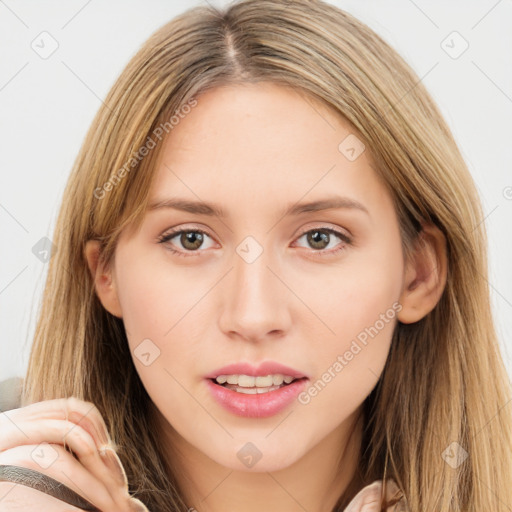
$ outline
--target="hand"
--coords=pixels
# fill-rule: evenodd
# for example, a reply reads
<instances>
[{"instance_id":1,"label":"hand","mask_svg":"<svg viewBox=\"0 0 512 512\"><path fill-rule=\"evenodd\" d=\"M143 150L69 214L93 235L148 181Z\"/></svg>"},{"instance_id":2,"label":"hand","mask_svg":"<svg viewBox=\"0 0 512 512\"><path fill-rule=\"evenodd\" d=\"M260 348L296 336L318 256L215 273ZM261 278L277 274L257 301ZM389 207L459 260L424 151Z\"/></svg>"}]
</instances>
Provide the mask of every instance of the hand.
<instances>
[{"instance_id":1,"label":"hand","mask_svg":"<svg viewBox=\"0 0 512 512\"><path fill-rule=\"evenodd\" d=\"M40 472L63 483L95 506L103 512L150 512L139 500L129 497L128 483L124 469L115 451L102 416L94 404L71 397L72 398L48 400L0 413L0 464L20 466ZM22 485L2 482L0 494L1 504L8 498L12 502L14 489L24 499L28 496L40 496L41 503L51 500L58 503L57 499ZM64 503L66 508L61 510L81 510ZM9 485L13 492L5 493Z\"/></svg>"}]
</instances>

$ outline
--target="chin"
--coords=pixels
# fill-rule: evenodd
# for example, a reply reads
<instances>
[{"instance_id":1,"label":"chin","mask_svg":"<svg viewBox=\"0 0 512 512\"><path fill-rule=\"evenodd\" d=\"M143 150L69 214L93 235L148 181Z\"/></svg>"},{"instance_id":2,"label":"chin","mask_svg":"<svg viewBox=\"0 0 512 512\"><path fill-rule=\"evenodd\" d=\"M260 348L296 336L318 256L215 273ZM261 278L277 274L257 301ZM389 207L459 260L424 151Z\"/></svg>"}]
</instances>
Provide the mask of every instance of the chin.
<instances>
[{"instance_id":1,"label":"chin","mask_svg":"<svg viewBox=\"0 0 512 512\"><path fill-rule=\"evenodd\" d=\"M218 464L235 471L256 472L275 472L286 468L294 464L304 455L304 443L297 440L288 438L289 444L284 443L283 439L276 436L274 440L251 437L249 434L245 440L227 444L229 445L215 444L221 450L207 455ZM296 446L301 446L303 450L298 451Z\"/></svg>"}]
</instances>

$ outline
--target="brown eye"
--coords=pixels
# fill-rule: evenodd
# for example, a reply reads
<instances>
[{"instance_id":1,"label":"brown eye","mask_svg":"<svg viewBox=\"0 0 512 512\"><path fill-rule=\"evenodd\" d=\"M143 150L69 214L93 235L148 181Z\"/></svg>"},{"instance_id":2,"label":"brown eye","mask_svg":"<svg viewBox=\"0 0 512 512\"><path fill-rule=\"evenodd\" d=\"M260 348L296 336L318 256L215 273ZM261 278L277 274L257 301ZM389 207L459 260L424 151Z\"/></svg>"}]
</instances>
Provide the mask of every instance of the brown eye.
<instances>
[{"instance_id":1,"label":"brown eye","mask_svg":"<svg viewBox=\"0 0 512 512\"><path fill-rule=\"evenodd\" d=\"M158 239L158 242L167 245L169 250L177 255L186 256L192 256L194 252L199 255L205 251L199 251L199 249L203 247L206 237L210 238L206 232L198 229L190 229L188 230L178 230L165 234ZM177 239L178 243L170 241ZM178 245L177 249L175 249L176 245Z\"/></svg>"},{"instance_id":2,"label":"brown eye","mask_svg":"<svg viewBox=\"0 0 512 512\"><path fill-rule=\"evenodd\" d=\"M313 248L318 249L325 249L330 241L330 236L328 233L317 230L307 232L307 239L308 243L310 243Z\"/></svg>"},{"instance_id":3,"label":"brown eye","mask_svg":"<svg viewBox=\"0 0 512 512\"><path fill-rule=\"evenodd\" d=\"M180 242L185 249L190 250L198 250L203 242L203 234L199 232L191 231L185 232L181 232L180 238Z\"/></svg>"},{"instance_id":4,"label":"brown eye","mask_svg":"<svg viewBox=\"0 0 512 512\"><path fill-rule=\"evenodd\" d=\"M328 254L333 254L343 249L346 245L351 243L351 239L346 235L333 229L327 228L318 228L303 232L299 239L305 237L307 245L315 251L313 252L325 252ZM325 250L333 247L330 242L335 242L336 237L344 242L340 244L334 244L334 250Z\"/></svg>"}]
</instances>

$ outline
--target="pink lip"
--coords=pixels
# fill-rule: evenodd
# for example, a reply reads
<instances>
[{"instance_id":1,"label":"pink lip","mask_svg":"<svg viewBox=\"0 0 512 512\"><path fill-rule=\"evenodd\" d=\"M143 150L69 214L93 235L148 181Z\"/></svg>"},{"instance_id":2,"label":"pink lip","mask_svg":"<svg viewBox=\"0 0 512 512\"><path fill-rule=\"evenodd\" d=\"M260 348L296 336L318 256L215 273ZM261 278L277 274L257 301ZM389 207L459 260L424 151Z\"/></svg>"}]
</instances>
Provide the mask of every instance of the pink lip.
<instances>
[{"instance_id":1,"label":"pink lip","mask_svg":"<svg viewBox=\"0 0 512 512\"><path fill-rule=\"evenodd\" d=\"M209 389L217 403L230 412L239 416L250 418L264 418L272 416L282 411L288 407L304 389L308 381L308 378L302 378L280 388L275 390L260 394L244 394L219 385L210 378L205 380Z\"/></svg>"},{"instance_id":2,"label":"pink lip","mask_svg":"<svg viewBox=\"0 0 512 512\"><path fill-rule=\"evenodd\" d=\"M220 375L234 375L263 376L277 374L281 374L293 377L299 379L305 377L309 378L310 377L297 370L273 361L266 361L256 367L248 363L238 363L227 365L212 372L204 377L208 379L214 379Z\"/></svg>"}]
</instances>

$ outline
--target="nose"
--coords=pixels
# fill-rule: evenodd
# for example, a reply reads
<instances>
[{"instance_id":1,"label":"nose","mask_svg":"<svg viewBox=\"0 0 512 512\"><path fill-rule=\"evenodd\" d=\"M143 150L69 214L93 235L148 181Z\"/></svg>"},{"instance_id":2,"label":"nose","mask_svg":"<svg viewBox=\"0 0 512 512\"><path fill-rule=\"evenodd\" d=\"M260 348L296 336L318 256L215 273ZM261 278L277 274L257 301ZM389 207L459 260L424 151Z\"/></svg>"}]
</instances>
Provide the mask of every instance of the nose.
<instances>
[{"instance_id":1,"label":"nose","mask_svg":"<svg viewBox=\"0 0 512 512\"><path fill-rule=\"evenodd\" d=\"M279 264L264 250L254 261L236 253L233 258L233 267L230 273L226 278L221 293L221 311L219 319L219 326L222 332L230 338L255 342L282 337L290 329L291 321L290 300L293 294L287 286Z\"/></svg>"}]
</instances>

